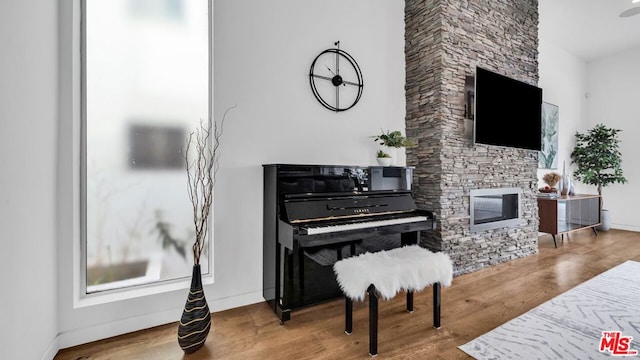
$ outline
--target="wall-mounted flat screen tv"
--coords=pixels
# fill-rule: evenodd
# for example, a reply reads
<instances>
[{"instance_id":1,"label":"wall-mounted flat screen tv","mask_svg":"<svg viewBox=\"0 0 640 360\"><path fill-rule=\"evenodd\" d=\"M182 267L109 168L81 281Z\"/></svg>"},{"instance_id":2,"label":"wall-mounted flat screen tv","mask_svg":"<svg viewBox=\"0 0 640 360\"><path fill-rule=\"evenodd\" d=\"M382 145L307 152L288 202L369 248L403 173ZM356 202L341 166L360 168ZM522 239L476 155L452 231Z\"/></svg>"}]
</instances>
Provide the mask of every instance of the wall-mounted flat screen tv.
<instances>
[{"instance_id":1,"label":"wall-mounted flat screen tv","mask_svg":"<svg viewBox=\"0 0 640 360\"><path fill-rule=\"evenodd\" d=\"M488 70L480 67L476 67L474 94L475 99L474 110L474 143L527 149L532 150L541 150L541 127L542 89L538 87Z\"/></svg>"}]
</instances>

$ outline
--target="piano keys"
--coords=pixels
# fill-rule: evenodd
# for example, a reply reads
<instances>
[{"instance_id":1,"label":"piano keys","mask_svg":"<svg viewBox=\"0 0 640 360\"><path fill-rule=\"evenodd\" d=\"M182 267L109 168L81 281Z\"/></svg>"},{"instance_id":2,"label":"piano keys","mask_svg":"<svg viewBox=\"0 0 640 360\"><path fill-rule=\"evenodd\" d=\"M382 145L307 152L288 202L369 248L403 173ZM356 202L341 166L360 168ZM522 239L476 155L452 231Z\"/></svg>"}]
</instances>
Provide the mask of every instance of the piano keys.
<instances>
[{"instance_id":1,"label":"piano keys","mask_svg":"<svg viewBox=\"0 0 640 360\"><path fill-rule=\"evenodd\" d=\"M343 257L363 252L418 243L420 231L434 229L435 217L430 211L417 209L411 193L412 167L370 167L327 165L298 165L272 164L264 166L263 271L263 295L282 323L290 319L290 311L340 297L341 293L333 272L332 264Z\"/></svg>"},{"instance_id":2,"label":"piano keys","mask_svg":"<svg viewBox=\"0 0 640 360\"><path fill-rule=\"evenodd\" d=\"M308 227L302 226L300 228L300 232L304 235L312 235L326 233L336 233L342 231L356 230L381 227L382 226L387 226L410 223L425 222L430 219L426 216L410 216L408 217L402 217L393 219L352 222L327 225L317 225Z\"/></svg>"}]
</instances>

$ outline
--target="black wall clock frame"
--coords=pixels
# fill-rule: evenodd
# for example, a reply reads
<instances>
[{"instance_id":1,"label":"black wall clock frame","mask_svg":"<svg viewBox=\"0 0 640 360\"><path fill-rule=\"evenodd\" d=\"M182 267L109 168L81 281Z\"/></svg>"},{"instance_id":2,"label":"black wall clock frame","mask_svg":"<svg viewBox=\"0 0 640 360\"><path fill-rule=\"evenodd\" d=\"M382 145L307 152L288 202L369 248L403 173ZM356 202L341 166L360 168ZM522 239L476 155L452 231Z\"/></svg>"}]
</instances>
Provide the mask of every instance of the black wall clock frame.
<instances>
[{"instance_id":1,"label":"black wall clock frame","mask_svg":"<svg viewBox=\"0 0 640 360\"><path fill-rule=\"evenodd\" d=\"M309 79L311 88L316 99L327 109L337 112L345 111L356 105L360 99L363 91L363 80L362 73L355 59L348 53L340 49L340 41L334 42L335 48L327 49L321 52L312 62L309 73ZM328 80L335 88L335 99L329 99L326 95L323 97L318 90L317 82L327 82ZM357 94L354 99L341 99L340 91L341 87L357 87ZM340 66L347 66L355 75L355 79L350 78L348 79L343 78L340 73ZM329 56L333 56L335 61L333 69L325 64L319 64L318 60ZM332 76L324 75L325 67Z\"/></svg>"}]
</instances>

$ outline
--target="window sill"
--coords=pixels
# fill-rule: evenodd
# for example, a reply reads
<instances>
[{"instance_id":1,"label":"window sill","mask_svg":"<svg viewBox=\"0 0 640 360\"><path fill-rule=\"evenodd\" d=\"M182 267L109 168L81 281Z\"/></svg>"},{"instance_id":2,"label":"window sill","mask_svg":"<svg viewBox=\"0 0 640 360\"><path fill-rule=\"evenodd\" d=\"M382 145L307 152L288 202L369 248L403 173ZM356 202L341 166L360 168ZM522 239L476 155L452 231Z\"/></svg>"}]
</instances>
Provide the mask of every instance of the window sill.
<instances>
[{"instance_id":1,"label":"window sill","mask_svg":"<svg viewBox=\"0 0 640 360\"><path fill-rule=\"evenodd\" d=\"M165 293L178 290L189 289L191 284L191 276L177 279L151 283L152 284L140 285L133 287L107 290L89 294L81 295L74 300L74 308L81 308L93 306L120 301L128 300L137 298ZM212 274L202 275L202 281L203 285L213 284L214 280ZM122 282L139 282L147 276Z\"/></svg>"}]
</instances>

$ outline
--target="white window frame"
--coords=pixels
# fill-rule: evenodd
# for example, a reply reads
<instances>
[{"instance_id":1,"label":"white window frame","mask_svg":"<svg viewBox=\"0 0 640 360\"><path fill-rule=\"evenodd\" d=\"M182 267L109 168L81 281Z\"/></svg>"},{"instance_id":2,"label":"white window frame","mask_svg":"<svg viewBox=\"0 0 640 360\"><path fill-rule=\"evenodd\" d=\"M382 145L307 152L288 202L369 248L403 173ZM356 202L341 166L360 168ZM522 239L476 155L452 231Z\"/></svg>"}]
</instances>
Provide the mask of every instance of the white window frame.
<instances>
[{"instance_id":1,"label":"white window frame","mask_svg":"<svg viewBox=\"0 0 640 360\"><path fill-rule=\"evenodd\" d=\"M73 205L74 227L73 256L73 298L74 308L79 308L189 288L191 283L190 275L180 278L156 281L152 283L139 284L116 289L111 289L87 294L87 269L86 246L87 239L86 216L86 78L85 70L86 58L85 46L86 36L86 10L85 3L92 0L73 0L73 11L74 29L72 29L74 41L71 45L72 61L72 75L71 94L73 126L73 152L77 162L74 166L74 198L78 200ZM212 120L213 106L213 0L207 0L208 8L208 115ZM208 250L209 272L202 275L202 282L206 285L214 283L214 263L213 218L209 217L210 222L208 238ZM65 116L65 102L63 97L60 115Z\"/></svg>"}]
</instances>

